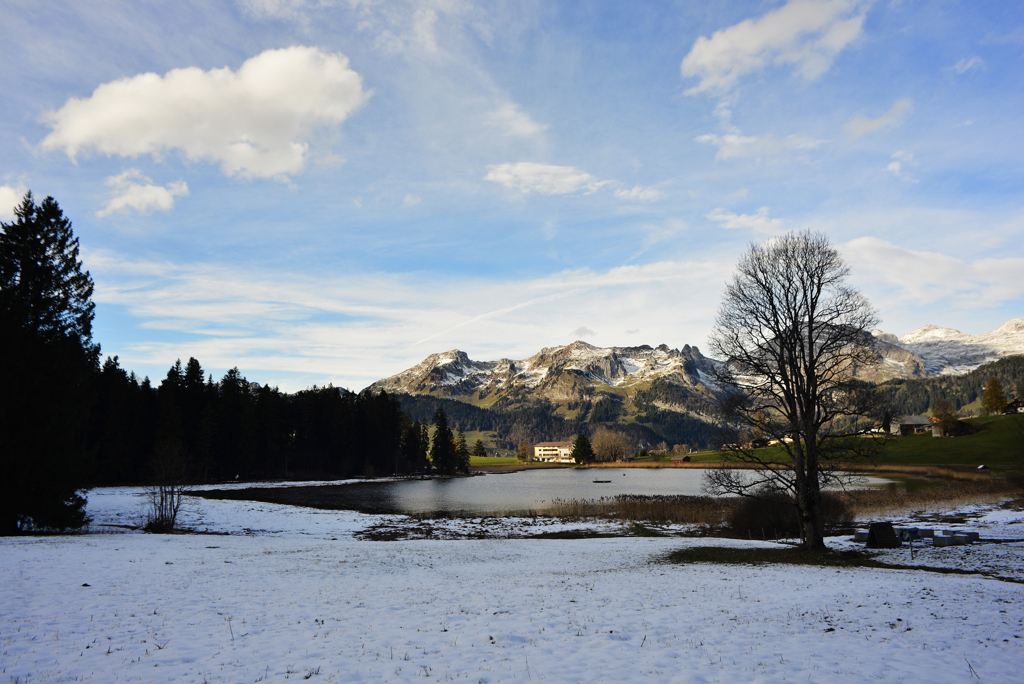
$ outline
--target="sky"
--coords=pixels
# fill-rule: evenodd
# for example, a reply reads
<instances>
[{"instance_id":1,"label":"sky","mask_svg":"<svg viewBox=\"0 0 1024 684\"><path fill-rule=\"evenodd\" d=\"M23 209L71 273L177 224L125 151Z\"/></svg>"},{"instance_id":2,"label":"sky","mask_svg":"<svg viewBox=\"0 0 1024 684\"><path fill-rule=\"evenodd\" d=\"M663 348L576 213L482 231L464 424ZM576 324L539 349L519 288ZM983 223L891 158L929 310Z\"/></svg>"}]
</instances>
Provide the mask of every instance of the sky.
<instances>
[{"instance_id":1,"label":"sky","mask_svg":"<svg viewBox=\"0 0 1024 684\"><path fill-rule=\"evenodd\" d=\"M606 2L426 0L47 1L1 0L0 5L0 218L6 221L26 191L55 198L69 217L95 285L94 339L125 368L159 382L176 359L196 358L216 379L235 366L250 380L292 391L329 383L355 390L414 365L430 354L459 348L475 360L518 359L579 339L601 346L705 346L725 284L748 246L794 230L823 231L851 267L849 279L877 307L881 329L901 336L929 323L979 335L1024 314L1024 11L1020 3L901 0L803 0L748 2Z\"/></svg>"}]
</instances>

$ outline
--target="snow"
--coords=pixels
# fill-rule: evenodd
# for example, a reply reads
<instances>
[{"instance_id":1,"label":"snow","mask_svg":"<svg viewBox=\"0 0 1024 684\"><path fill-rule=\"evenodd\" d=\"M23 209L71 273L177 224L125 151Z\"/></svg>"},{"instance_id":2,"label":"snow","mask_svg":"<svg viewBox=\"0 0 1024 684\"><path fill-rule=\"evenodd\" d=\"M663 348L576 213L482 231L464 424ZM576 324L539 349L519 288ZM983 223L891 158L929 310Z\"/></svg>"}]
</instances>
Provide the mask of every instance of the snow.
<instances>
[{"instance_id":1,"label":"snow","mask_svg":"<svg viewBox=\"0 0 1024 684\"><path fill-rule=\"evenodd\" d=\"M12 682L124 681L237 682L304 680L329 682L410 681L428 677L487 683L545 679L554 682L765 682L964 681L1017 682L1024 657L1024 585L979 574L942 574L920 570L844 569L786 566L675 565L663 562L668 552L693 545L773 546L765 542L676 537L584 539L425 539L391 542L363 541L362 532L377 525L410 526L408 519L239 501L190 499L184 523L207 534L151 535L132 532L0 539L0 675ZM917 550L916 564L984 571L1023 579L1022 541ZM952 512L961 527L982 531L982 538L1024 538L1024 511L975 505ZM88 500L97 531L138 518L144 501L138 488L93 489ZM431 521L445 535L458 536L486 523L516 534L577 527L581 524L523 519ZM910 564L907 548L882 552L882 560Z\"/></svg>"}]
</instances>

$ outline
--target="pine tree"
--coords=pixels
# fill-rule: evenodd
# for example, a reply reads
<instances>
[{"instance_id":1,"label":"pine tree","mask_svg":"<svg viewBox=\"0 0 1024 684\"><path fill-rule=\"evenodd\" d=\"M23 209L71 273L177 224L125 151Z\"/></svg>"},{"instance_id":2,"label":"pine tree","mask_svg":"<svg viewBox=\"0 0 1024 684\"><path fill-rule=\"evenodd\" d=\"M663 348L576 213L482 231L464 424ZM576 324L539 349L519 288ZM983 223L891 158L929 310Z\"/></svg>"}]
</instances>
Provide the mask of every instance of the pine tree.
<instances>
[{"instance_id":1,"label":"pine tree","mask_svg":"<svg viewBox=\"0 0 1024 684\"><path fill-rule=\"evenodd\" d=\"M578 434L574 440L572 450L570 454L574 461L578 464L588 463L594 461L594 453L589 439L584 434Z\"/></svg>"},{"instance_id":2,"label":"pine tree","mask_svg":"<svg viewBox=\"0 0 1024 684\"><path fill-rule=\"evenodd\" d=\"M84 484L88 466L82 446L91 400L91 385L99 370L99 346L91 342L91 326L94 314L93 281L79 259L79 242L73 235L70 223L51 196L36 205L30 192L16 209L14 223L0 223L0 348L4 364L3 390L0 394L0 429L4 444L0 448L0 533L10 534L37 528L77 528L88 522L84 512L85 499L78 491Z\"/></svg>"},{"instance_id":3,"label":"pine tree","mask_svg":"<svg viewBox=\"0 0 1024 684\"><path fill-rule=\"evenodd\" d=\"M982 401L982 407L987 413L994 414L1002 414L1006 408L1007 402L1003 389L999 381L995 376L991 376L988 381L985 389Z\"/></svg>"},{"instance_id":4,"label":"pine tree","mask_svg":"<svg viewBox=\"0 0 1024 684\"><path fill-rule=\"evenodd\" d=\"M457 466L455 458L456 454L454 436L447 422L447 415L440 405L435 412L434 417L435 429L431 446L430 454L432 465L440 474L451 474Z\"/></svg>"},{"instance_id":5,"label":"pine tree","mask_svg":"<svg viewBox=\"0 0 1024 684\"><path fill-rule=\"evenodd\" d=\"M465 474L469 474L470 459L470 455L465 436L464 429L460 426L458 429L458 436L456 441L455 456L455 469L459 472Z\"/></svg>"},{"instance_id":6,"label":"pine tree","mask_svg":"<svg viewBox=\"0 0 1024 684\"><path fill-rule=\"evenodd\" d=\"M486 448L483 443L479 438L475 443L472 452L472 457L487 457L487 452Z\"/></svg>"}]
</instances>

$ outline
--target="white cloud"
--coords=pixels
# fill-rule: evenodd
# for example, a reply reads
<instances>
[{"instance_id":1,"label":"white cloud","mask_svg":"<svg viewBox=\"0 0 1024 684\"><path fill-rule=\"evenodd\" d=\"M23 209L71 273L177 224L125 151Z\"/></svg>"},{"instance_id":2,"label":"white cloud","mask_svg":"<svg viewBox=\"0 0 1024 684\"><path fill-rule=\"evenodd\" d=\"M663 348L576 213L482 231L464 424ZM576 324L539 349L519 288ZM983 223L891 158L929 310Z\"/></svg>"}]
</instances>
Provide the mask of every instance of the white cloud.
<instances>
[{"instance_id":1,"label":"white cloud","mask_svg":"<svg viewBox=\"0 0 1024 684\"><path fill-rule=\"evenodd\" d=\"M484 179L499 183L507 187L527 193L534 191L542 194L555 195L569 194L582 191L586 194L594 192L610 182L599 180L593 176L574 167L552 165L528 162L488 165L488 172Z\"/></svg>"},{"instance_id":2,"label":"white cloud","mask_svg":"<svg viewBox=\"0 0 1024 684\"><path fill-rule=\"evenodd\" d=\"M907 116L913 109L912 100L904 98L896 101L886 113L876 119L870 119L860 115L842 126L850 141L866 134L872 133L885 128L893 128L901 126Z\"/></svg>"},{"instance_id":3,"label":"white cloud","mask_svg":"<svg viewBox=\"0 0 1024 684\"><path fill-rule=\"evenodd\" d=\"M217 161L228 176L284 178L303 170L312 130L322 126L338 126L370 97L363 89L361 80L344 55L325 53L315 48L299 46L263 52L243 63L236 73L226 68L204 71L194 67L175 69L162 76L150 72L100 85L87 99L71 98L58 110L47 113L43 120L54 130L40 143L44 150L63 149L73 160L82 151L130 157L149 154L157 157L176 149L190 160Z\"/></svg>"},{"instance_id":4,"label":"white cloud","mask_svg":"<svg viewBox=\"0 0 1024 684\"><path fill-rule=\"evenodd\" d=\"M792 64L796 72L806 79L815 79L829 69L836 55L860 35L866 11L872 1L850 0L790 0L787 4L756 19L749 19L714 33L711 38L699 37L681 64L682 78L700 78L699 84L688 90L688 95L707 91L726 92L733 88L742 76L759 71L770 65Z\"/></svg>"},{"instance_id":5,"label":"white cloud","mask_svg":"<svg viewBox=\"0 0 1024 684\"><path fill-rule=\"evenodd\" d=\"M96 213L96 217L104 217L114 212L132 209L142 213L147 213L155 209L166 211L173 208L175 197L189 195L188 185L183 181L172 182L163 187L152 184L152 181L133 168L118 175L107 178L106 183L113 191L113 196L104 208Z\"/></svg>"},{"instance_id":6,"label":"white cloud","mask_svg":"<svg viewBox=\"0 0 1024 684\"><path fill-rule=\"evenodd\" d=\"M739 214L728 212L721 208L717 208L707 215L708 218L720 224L724 229L747 229L769 234L777 232L782 229L784 221L777 218L773 219L768 217L769 207L761 207L756 214Z\"/></svg>"},{"instance_id":7,"label":"white cloud","mask_svg":"<svg viewBox=\"0 0 1024 684\"><path fill-rule=\"evenodd\" d=\"M794 134L783 138L779 138L771 134L760 136L744 136L737 133L724 134L726 135L706 134L697 137L695 141L716 146L719 148L715 159L744 158L761 158L776 157L802 150L817 149L825 141L817 140L801 134Z\"/></svg>"},{"instance_id":8,"label":"white cloud","mask_svg":"<svg viewBox=\"0 0 1024 684\"><path fill-rule=\"evenodd\" d=\"M904 151L896 151L892 156L893 161L888 164L886 169L896 177L911 182L918 182L918 180L910 175L903 169L903 165L914 166L918 165L912 153Z\"/></svg>"},{"instance_id":9,"label":"white cloud","mask_svg":"<svg viewBox=\"0 0 1024 684\"><path fill-rule=\"evenodd\" d=\"M419 203L420 203L422 198L411 194L407 194L403 200L403 204L408 207L414 206Z\"/></svg>"},{"instance_id":10,"label":"white cloud","mask_svg":"<svg viewBox=\"0 0 1024 684\"><path fill-rule=\"evenodd\" d=\"M996 307L1024 296L1024 281L1019 277L1024 271L1024 258L1016 257L978 259L972 262L939 253L911 250L874 237L860 237L841 246L843 254L857 271L868 274L874 280L887 284L896 290L890 296L898 301L920 305L927 305L944 301L958 308L983 308Z\"/></svg>"},{"instance_id":11,"label":"white cloud","mask_svg":"<svg viewBox=\"0 0 1024 684\"><path fill-rule=\"evenodd\" d=\"M973 57L960 59L951 69L953 71L958 74L963 74L973 69L980 69L984 67L984 60L978 56L971 56Z\"/></svg>"},{"instance_id":12,"label":"white cloud","mask_svg":"<svg viewBox=\"0 0 1024 684\"><path fill-rule=\"evenodd\" d=\"M523 138L531 138L538 135L548 128L548 126L539 124L526 112L514 103L505 103L487 115L487 122L505 135Z\"/></svg>"},{"instance_id":13,"label":"white cloud","mask_svg":"<svg viewBox=\"0 0 1024 684\"><path fill-rule=\"evenodd\" d=\"M249 14L258 18L283 19L298 19L303 17L303 10L311 5L307 0L235 0ZM326 4L321 1L313 4Z\"/></svg>"},{"instance_id":14,"label":"white cloud","mask_svg":"<svg viewBox=\"0 0 1024 684\"><path fill-rule=\"evenodd\" d=\"M28 189L22 186L15 187L10 185L0 185L0 220L9 221L14 218L13 208L20 205Z\"/></svg>"},{"instance_id":15,"label":"white cloud","mask_svg":"<svg viewBox=\"0 0 1024 684\"><path fill-rule=\"evenodd\" d=\"M664 197L664 193L659 189L652 187L644 187L636 185L630 190L623 188L616 189L614 194L617 198L644 202L655 201Z\"/></svg>"}]
</instances>

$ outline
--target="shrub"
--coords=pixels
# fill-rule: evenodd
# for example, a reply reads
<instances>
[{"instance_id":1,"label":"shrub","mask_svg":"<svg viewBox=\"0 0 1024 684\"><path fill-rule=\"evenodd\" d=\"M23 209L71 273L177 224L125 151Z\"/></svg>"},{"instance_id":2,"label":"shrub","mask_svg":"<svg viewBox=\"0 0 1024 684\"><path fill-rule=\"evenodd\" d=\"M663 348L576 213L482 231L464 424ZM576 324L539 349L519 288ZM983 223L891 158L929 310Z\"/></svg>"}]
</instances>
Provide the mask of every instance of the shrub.
<instances>
[{"instance_id":1,"label":"shrub","mask_svg":"<svg viewBox=\"0 0 1024 684\"><path fill-rule=\"evenodd\" d=\"M725 528L728 533L740 537L757 538L800 537L802 529L798 512L791 496L782 492L762 489L758 491L754 497L746 497L739 500L727 515ZM853 513L840 497L829 492L823 492L821 501L822 517L826 535L837 534L851 527L854 521Z\"/></svg>"}]
</instances>

